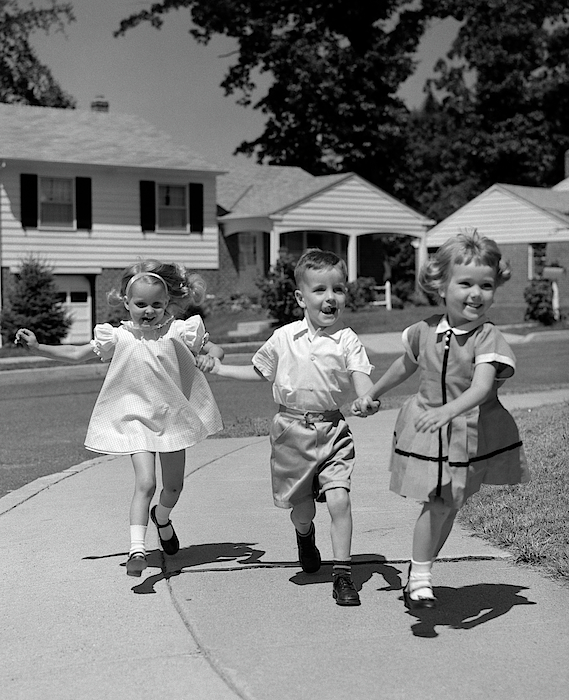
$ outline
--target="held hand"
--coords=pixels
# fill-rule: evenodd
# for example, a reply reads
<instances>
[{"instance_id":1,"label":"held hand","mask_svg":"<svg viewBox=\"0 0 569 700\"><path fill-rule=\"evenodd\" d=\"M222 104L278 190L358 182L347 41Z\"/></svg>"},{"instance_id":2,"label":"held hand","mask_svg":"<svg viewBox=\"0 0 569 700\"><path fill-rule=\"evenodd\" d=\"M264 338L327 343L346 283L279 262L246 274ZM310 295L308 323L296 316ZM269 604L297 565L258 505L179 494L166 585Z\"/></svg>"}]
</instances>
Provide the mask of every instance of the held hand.
<instances>
[{"instance_id":1,"label":"held hand","mask_svg":"<svg viewBox=\"0 0 569 700\"><path fill-rule=\"evenodd\" d=\"M216 365L216 361L219 362L214 356L207 354L203 355L198 355L196 358L196 365L201 371L205 373L209 373L213 371Z\"/></svg>"},{"instance_id":2,"label":"held hand","mask_svg":"<svg viewBox=\"0 0 569 700\"><path fill-rule=\"evenodd\" d=\"M351 407L351 411L353 415L364 418L370 415L372 415L378 412L382 402L378 400L373 400L371 396L365 395L360 397L353 402Z\"/></svg>"},{"instance_id":3,"label":"held hand","mask_svg":"<svg viewBox=\"0 0 569 700\"><path fill-rule=\"evenodd\" d=\"M416 429L420 432L434 432L450 422L453 419L451 413L447 406L436 407L425 411L416 419L415 424Z\"/></svg>"},{"instance_id":4,"label":"held hand","mask_svg":"<svg viewBox=\"0 0 569 700\"><path fill-rule=\"evenodd\" d=\"M33 332L27 329L21 328L16 332L15 339L15 344L18 344L29 349L37 348L38 344L37 338Z\"/></svg>"}]
</instances>

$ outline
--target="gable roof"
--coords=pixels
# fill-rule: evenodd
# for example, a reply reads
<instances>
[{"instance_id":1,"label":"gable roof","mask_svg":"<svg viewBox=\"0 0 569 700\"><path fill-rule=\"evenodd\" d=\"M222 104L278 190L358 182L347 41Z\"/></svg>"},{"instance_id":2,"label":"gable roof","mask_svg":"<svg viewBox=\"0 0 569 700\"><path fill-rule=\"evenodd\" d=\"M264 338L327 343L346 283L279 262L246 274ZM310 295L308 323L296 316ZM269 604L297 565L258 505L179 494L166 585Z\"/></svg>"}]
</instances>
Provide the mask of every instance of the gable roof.
<instances>
[{"instance_id":1,"label":"gable roof","mask_svg":"<svg viewBox=\"0 0 569 700\"><path fill-rule=\"evenodd\" d=\"M227 218L267 216L281 211L351 176L351 173L337 174L325 176L314 176L297 166L260 165L251 163L238 165L217 179L217 202L227 214Z\"/></svg>"},{"instance_id":2,"label":"gable roof","mask_svg":"<svg viewBox=\"0 0 569 700\"><path fill-rule=\"evenodd\" d=\"M427 234L428 246L440 246L449 236L454 235L464 228L477 228L481 234L493 238L499 243L508 243L545 240L566 240L569 229L569 190L513 185L496 183L433 227Z\"/></svg>"},{"instance_id":3,"label":"gable roof","mask_svg":"<svg viewBox=\"0 0 569 700\"><path fill-rule=\"evenodd\" d=\"M160 131L140 117L115 113L51 108L9 104L0 104L0 159L28 160L64 163L73 163L150 168L220 172L225 170L207 161L204 157L174 143L169 135Z\"/></svg>"},{"instance_id":4,"label":"gable roof","mask_svg":"<svg viewBox=\"0 0 569 700\"><path fill-rule=\"evenodd\" d=\"M562 220L564 223L569 224L569 191L557 190L547 188L520 186L503 184L499 184L498 186L550 214Z\"/></svg>"}]
</instances>

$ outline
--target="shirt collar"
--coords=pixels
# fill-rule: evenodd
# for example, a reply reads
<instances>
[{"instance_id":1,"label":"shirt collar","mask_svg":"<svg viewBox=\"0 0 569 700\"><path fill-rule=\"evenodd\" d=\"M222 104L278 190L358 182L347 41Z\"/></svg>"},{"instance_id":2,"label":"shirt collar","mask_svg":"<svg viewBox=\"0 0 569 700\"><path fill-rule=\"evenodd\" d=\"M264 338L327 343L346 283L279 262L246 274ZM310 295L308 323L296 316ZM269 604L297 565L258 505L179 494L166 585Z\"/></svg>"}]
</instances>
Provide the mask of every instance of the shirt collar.
<instances>
[{"instance_id":1,"label":"shirt collar","mask_svg":"<svg viewBox=\"0 0 569 700\"><path fill-rule=\"evenodd\" d=\"M307 334L311 340L316 337L322 337L320 336L329 337L337 343L340 343L340 333L343 328L338 328L331 333L324 328L320 328L314 333L312 333L305 316L300 322L299 320L299 327L294 336L295 340Z\"/></svg>"},{"instance_id":2,"label":"shirt collar","mask_svg":"<svg viewBox=\"0 0 569 700\"><path fill-rule=\"evenodd\" d=\"M488 321L487 317L483 316L477 319L467 323L459 327L451 327L447 318L445 314L438 323L436 330L437 334L445 333L450 330L455 335L462 335L467 334Z\"/></svg>"}]
</instances>

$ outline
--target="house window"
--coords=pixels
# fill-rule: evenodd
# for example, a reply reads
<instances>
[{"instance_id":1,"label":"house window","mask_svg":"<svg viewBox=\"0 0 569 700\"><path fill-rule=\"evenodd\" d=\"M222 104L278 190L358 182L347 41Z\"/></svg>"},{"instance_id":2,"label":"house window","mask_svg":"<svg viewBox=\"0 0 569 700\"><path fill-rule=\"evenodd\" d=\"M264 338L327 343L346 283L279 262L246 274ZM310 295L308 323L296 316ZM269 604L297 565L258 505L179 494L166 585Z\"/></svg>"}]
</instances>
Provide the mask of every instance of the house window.
<instances>
[{"instance_id":1,"label":"house window","mask_svg":"<svg viewBox=\"0 0 569 700\"><path fill-rule=\"evenodd\" d=\"M67 227L72 228L74 224L73 187L73 180L65 178L47 178L41 177L39 183L40 225L46 226Z\"/></svg>"},{"instance_id":2,"label":"house window","mask_svg":"<svg viewBox=\"0 0 569 700\"><path fill-rule=\"evenodd\" d=\"M187 202L186 195L187 189L185 186L169 185L164 185L158 184L158 228L161 229L187 231Z\"/></svg>"},{"instance_id":3,"label":"house window","mask_svg":"<svg viewBox=\"0 0 569 700\"><path fill-rule=\"evenodd\" d=\"M239 236L239 270L242 270L248 267L254 267L257 263L257 238L256 233L248 232L242 232L238 234Z\"/></svg>"},{"instance_id":4,"label":"house window","mask_svg":"<svg viewBox=\"0 0 569 700\"><path fill-rule=\"evenodd\" d=\"M546 260L547 243L533 243L528 248L528 279L531 280L538 278L542 275Z\"/></svg>"}]
</instances>

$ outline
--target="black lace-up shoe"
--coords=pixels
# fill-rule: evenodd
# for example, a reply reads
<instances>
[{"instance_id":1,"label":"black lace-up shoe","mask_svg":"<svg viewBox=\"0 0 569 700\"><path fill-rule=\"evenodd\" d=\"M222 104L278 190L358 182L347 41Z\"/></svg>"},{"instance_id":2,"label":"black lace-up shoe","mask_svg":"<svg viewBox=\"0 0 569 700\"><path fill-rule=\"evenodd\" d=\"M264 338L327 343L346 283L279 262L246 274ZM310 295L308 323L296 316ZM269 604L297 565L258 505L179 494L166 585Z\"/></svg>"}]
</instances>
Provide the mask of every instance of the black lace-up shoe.
<instances>
[{"instance_id":1,"label":"black lace-up shoe","mask_svg":"<svg viewBox=\"0 0 569 700\"><path fill-rule=\"evenodd\" d=\"M321 563L321 557L315 543L315 528L313 522L310 531L306 535L302 535L296 530L296 536L298 548L299 559L302 569L305 573L315 573L320 569Z\"/></svg>"},{"instance_id":2,"label":"black lace-up shoe","mask_svg":"<svg viewBox=\"0 0 569 700\"><path fill-rule=\"evenodd\" d=\"M350 576L346 574L339 574L334 576L333 589L333 596L336 601L337 605L348 606L357 606L361 604L360 598Z\"/></svg>"}]
</instances>

